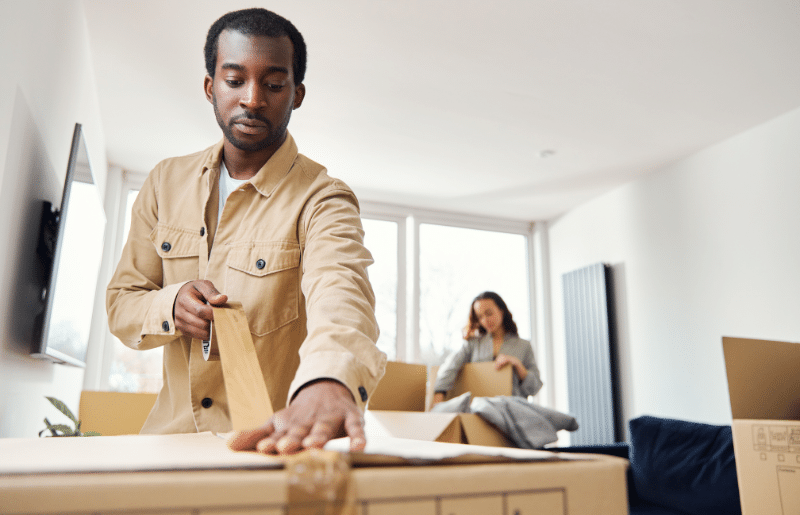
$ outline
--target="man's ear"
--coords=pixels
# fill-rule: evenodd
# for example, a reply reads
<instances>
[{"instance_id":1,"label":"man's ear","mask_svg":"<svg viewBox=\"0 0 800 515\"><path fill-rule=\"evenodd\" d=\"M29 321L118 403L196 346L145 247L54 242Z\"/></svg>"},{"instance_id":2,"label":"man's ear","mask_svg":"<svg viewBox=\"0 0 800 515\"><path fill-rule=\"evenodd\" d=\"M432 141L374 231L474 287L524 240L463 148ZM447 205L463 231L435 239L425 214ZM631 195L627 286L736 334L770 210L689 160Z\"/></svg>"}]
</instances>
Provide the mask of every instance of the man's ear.
<instances>
[{"instance_id":1,"label":"man's ear","mask_svg":"<svg viewBox=\"0 0 800 515\"><path fill-rule=\"evenodd\" d=\"M213 78L207 74L204 80L204 92L206 97L209 102L213 104Z\"/></svg>"},{"instance_id":2,"label":"man's ear","mask_svg":"<svg viewBox=\"0 0 800 515\"><path fill-rule=\"evenodd\" d=\"M303 83L300 84L295 87L295 96L293 105L293 109L299 108L302 104L306 92L305 87Z\"/></svg>"}]
</instances>

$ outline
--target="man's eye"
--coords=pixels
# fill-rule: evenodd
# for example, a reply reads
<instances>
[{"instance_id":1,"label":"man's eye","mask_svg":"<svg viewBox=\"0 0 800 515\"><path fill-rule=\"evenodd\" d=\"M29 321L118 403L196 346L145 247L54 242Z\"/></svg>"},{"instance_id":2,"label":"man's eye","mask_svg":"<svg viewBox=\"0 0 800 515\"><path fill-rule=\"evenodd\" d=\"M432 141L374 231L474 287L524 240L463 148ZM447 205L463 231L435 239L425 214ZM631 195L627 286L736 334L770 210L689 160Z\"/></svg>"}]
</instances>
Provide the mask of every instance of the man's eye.
<instances>
[{"instance_id":1,"label":"man's eye","mask_svg":"<svg viewBox=\"0 0 800 515\"><path fill-rule=\"evenodd\" d=\"M274 91L278 91L282 90L284 86L283 84L271 83L267 83L266 86L269 90Z\"/></svg>"},{"instance_id":2,"label":"man's eye","mask_svg":"<svg viewBox=\"0 0 800 515\"><path fill-rule=\"evenodd\" d=\"M236 87L242 84L242 81L234 79L226 79L225 81L228 85L232 87Z\"/></svg>"}]
</instances>

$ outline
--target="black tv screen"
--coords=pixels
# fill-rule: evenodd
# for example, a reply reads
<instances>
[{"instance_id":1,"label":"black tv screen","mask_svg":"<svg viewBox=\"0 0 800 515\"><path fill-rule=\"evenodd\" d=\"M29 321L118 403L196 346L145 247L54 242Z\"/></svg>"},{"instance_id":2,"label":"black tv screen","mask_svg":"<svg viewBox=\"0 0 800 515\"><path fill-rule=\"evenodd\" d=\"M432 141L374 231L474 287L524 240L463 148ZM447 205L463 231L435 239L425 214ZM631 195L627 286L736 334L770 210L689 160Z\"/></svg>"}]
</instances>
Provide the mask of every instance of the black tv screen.
<instances>
[{"instance_id":1,"label":"black tv screen","mask_svg":"<svg viewBox=\"0 0 800 515\"><path fill-rule=\"evenodd\" d=\"M55 210L48 201L43 203L41 228L37 248L37 257L43 283L41 297L44 310L36 317L32 356L70 365L85 366L95 297L102 255L106 219L99 191L93 178L81 125L76 123L60 207Z\"/></svg>"}]
</instances>

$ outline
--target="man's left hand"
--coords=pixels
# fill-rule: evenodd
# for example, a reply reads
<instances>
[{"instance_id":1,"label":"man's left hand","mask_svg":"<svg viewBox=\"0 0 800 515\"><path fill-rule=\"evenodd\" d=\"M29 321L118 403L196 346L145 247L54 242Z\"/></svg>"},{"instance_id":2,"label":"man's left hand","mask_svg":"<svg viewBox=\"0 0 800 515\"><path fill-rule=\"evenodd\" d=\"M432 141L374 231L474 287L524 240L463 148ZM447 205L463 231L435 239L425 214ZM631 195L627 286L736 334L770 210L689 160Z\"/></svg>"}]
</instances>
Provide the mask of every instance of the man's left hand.
<instances>
[{"instance_id":1,"label":"man's left hand","mask_svg":"<svg viewBox=\"0 0 800 515\"><path fill-rule=\"evenodd\" d=\"M227 444L233 451L254 450L267 454L293 454L305 448L320 448L331 439L346 436L350 436L350 451L362 451L366 444L363 417L354 400L350 390L335 380L321 380L309 384L300 389L289 406L275 413L264 426L257 429L238 432Z\"/></svg>"}]
</instances>

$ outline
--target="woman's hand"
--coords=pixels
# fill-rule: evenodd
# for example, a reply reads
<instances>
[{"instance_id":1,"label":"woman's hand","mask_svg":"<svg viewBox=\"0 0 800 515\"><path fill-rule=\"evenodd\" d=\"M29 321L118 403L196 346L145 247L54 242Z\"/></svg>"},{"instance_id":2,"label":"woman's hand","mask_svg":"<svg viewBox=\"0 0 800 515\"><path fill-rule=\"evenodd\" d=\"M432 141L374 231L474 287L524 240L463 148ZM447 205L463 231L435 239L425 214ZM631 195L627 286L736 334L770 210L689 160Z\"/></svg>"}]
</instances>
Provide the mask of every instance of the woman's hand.
<instances>
[{"instance_id":1,"label":"woman's hand","mask_svg":"<svg viewBox=\"0 0 800 515\"><path fill-rule=\"evenodd\" d=\"M519 359L513 356L503 354L499 354L495 359L495 369L499 370L507 365L512 365L521 382L527 377L528 372Z\"/></svg>"}]
</instances>

